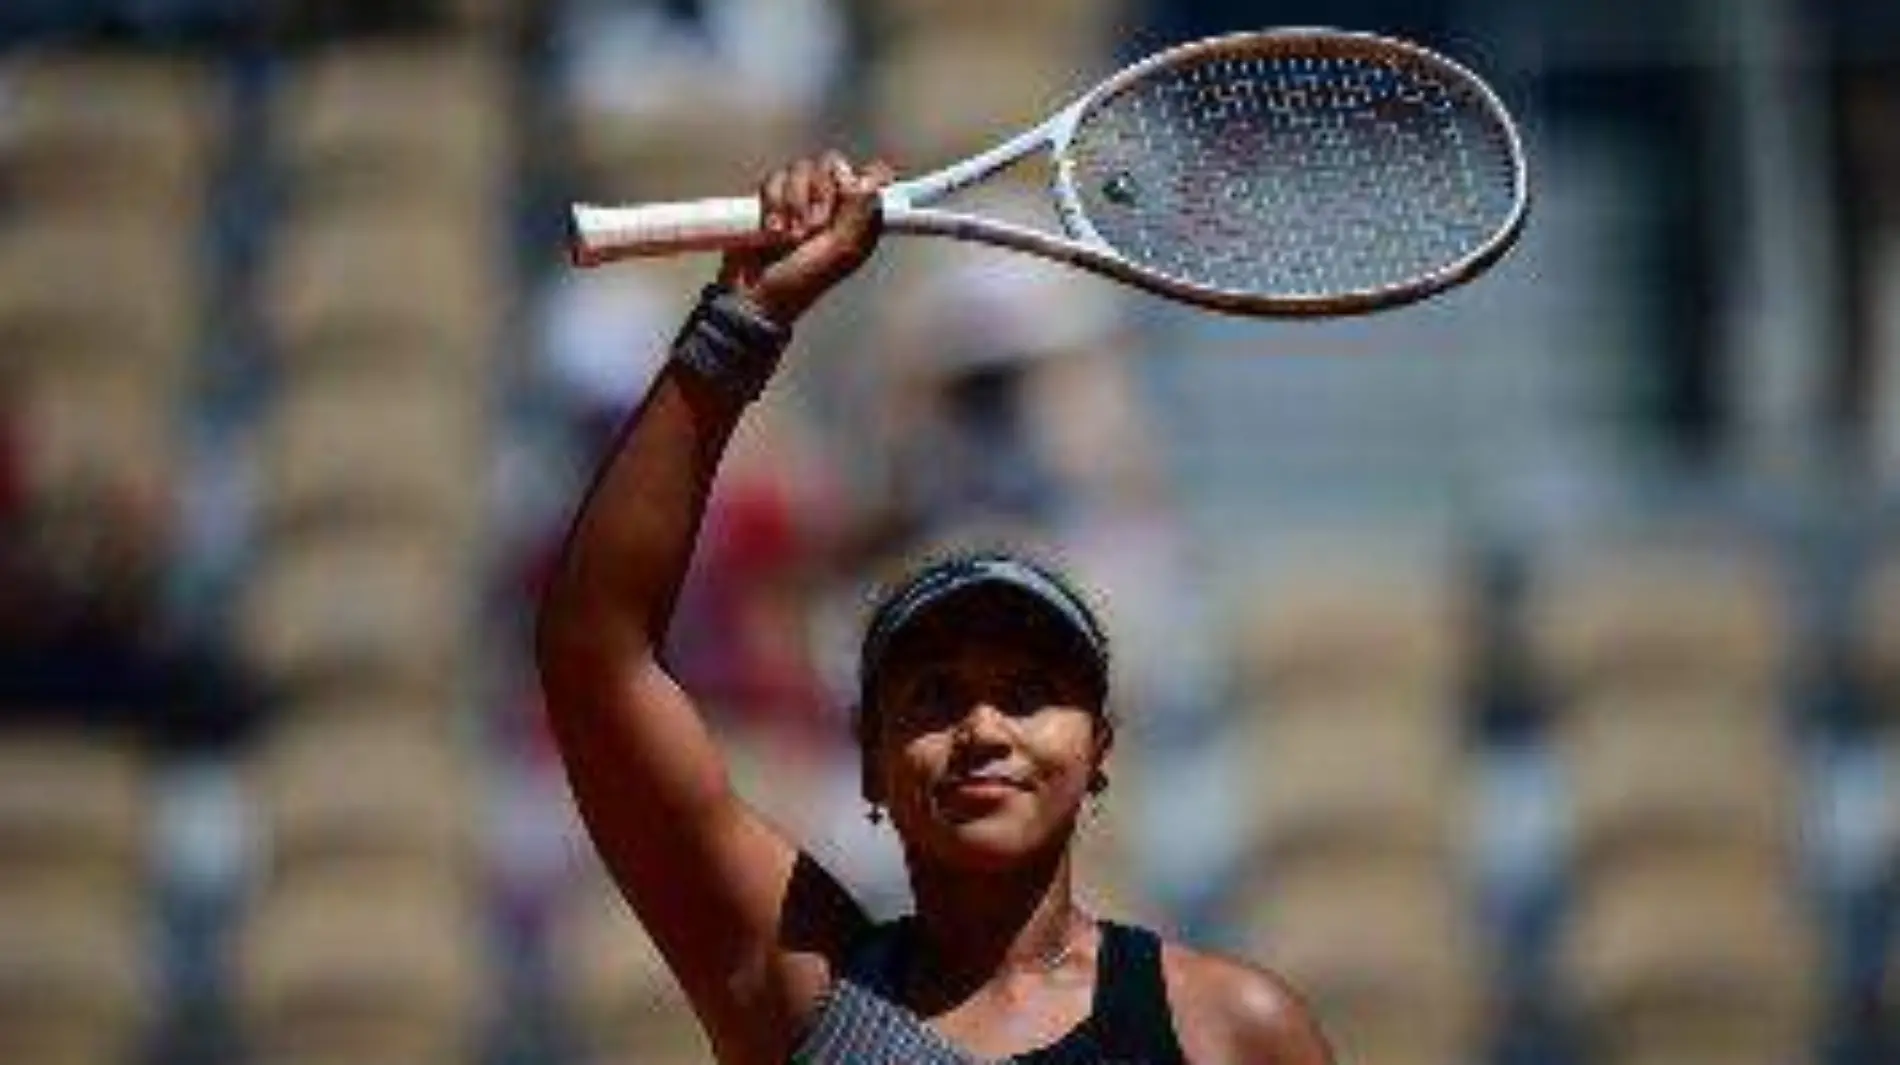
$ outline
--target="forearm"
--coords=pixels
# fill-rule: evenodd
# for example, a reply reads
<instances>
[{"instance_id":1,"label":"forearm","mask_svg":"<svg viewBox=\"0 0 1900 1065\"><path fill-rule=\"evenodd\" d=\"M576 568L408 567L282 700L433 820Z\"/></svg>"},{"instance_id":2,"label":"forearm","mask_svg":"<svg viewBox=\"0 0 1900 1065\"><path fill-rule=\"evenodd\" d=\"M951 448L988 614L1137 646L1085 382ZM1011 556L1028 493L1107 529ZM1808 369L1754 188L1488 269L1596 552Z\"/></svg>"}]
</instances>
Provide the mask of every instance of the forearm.
<instances>
[{"instance_id":1,"label":"forearm","mask_svg":"<svg viewBox=\"0 0 1900 1065\"><path fill-rule=\"evenodd\" d=\"M575 518L543 602L539 633L544 662L551 655L562 658L588 650L625 662L654 652L663 640L688 565L721 457L744 405L676 363L668 363L615 440Z\"/></svg>"},{"instance_id":2,"label":"forearm","mask_svg":"<svg viewBox=\"0 0 1900 1065\"><path fill-rule=\"evenodd\" d=\"M677 338L665 368L624 428L578 511L542 602L536 648L545 693L557 728L598 723L595 706L610 715L623 758L662 764L703 760L699 750L683 755L671 747L698 726L690 708L656 667L721 458L744 407L762 393L791 337L792 324L822 293L862 262L877 238L877 177L856 177L839 157L826 169L808 160L773 175L760 193L766 219L786 245L728 252L719 284L706 289Z\"/></svg>"}]
</instances>

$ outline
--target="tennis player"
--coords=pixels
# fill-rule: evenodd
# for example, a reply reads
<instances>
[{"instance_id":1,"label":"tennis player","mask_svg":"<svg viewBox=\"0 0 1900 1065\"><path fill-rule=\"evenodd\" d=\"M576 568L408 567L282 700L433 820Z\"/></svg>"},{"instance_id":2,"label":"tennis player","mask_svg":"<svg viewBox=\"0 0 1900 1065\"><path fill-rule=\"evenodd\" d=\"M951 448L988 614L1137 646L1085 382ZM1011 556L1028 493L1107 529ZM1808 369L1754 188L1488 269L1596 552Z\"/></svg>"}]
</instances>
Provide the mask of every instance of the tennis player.
<instances>
[{"instance_id":1,"label":"tennis player","mask_svg":"<svg viewBox=\"0 0 1900 1065\"><path fill-rule=\"evenodd\" d=\"M1081 909L1071 891L1071 844L1085 800L1102 788L1114 731L1107 710L1108 642L1085 601L1049 569L1004 553L940 560L894 589L872 615L862 644L859 726L864 797L900 836L916 910L908 918L874 925L839 882L734 793L720 752L689 695L669 676L659 653L721 455L747 404L763 391L800 315L868 258L881 234L876 191L892 177L881 163L859 168L835 153L780 168L759 189L774 246L730 253L676 338L668 362L604 463L575 521L540 613L537 658L555 732L585 824L612 874L681 984L723 1065L947 1065L977 1061L1167 1065L1324 1065L1331 1055L1309 1012L1281 979L1257 967L1186 947Z\"/></svg>"}]
</instances>

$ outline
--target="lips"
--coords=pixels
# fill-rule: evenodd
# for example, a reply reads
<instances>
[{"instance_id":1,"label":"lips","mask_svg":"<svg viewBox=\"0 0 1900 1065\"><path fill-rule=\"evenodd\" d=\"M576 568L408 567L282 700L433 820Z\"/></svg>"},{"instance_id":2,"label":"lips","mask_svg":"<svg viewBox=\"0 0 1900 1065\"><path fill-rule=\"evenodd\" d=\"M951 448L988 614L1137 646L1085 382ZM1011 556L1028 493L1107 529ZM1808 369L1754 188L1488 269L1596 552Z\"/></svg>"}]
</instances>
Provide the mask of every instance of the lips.
<instances>
[{"instance_id":1,"label":"lips","mask_svg":"<svg viewBox=\"0 0 1900 1065\"><path fill-rule=\"evenodd\" d=\"M1000 798L1016 792L1029 791L1027 784L1012 776L1000 773L959 774L943 780L936 789L943 796L994 797Z\"/></svg>"}]
</instances>

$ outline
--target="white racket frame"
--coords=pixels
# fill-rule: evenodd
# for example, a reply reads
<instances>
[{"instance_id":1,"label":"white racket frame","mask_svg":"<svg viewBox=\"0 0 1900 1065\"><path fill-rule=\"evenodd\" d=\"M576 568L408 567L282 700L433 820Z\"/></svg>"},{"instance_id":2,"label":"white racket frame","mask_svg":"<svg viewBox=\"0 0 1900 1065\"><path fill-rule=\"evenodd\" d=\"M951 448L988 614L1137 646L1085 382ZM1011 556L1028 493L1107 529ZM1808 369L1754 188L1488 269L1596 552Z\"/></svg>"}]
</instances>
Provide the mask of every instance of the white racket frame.
<instances>
[{"instance_id":1,"label":"white racket frame","mask_svg":"<svg viewBox=\"0 0 1900 1065\"><path fill-rule=\"evenodd\" d=\"M1496 262L1518 239L1527 213L1529 184L1520 135L1505 105L1483 80L1460 64L1418 44L1374 34L1318 26L1238 33L1202 39L1158 52L1125 67L1041 123L978 154L931 173L889 185L881 191L882 222L887 232L943 237L992 245L1068 264L1170 298L1214 310L1241 315L1305 317L1361 313L1419 300L1476 277ZM1396 285L1345 291L1273 295L1209 287L1133 262L1116 252L1090 224L1077 191L1068 147L1081 121L1092 109L1156 70L1222 53L1257 55L1278 50L1299 55L1358 55L1433 70L1447 82L1470 90L1494 121L1508 150L1514 185L1512 209L1489 236L1461 258ZM622 259L770 244L777 239L763 231L760 202L752 196L630 206L572 205L570 256L575 266L592 267ZM1065 235L931 206L1038 152L1047 151L1053 164L1050 194Z\"/></svg>"}]
</instances>

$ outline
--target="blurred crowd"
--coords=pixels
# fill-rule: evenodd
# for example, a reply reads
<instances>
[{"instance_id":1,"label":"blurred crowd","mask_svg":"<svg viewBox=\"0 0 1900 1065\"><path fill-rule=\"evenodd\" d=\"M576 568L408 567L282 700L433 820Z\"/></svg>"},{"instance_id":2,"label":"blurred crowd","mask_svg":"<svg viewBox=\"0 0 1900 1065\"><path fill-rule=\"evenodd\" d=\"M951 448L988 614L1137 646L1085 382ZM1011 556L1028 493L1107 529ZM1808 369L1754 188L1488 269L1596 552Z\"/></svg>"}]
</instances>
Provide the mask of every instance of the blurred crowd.
<instances>
[{"instance_id":1,"label":"blurred crowd","mask_svg":"<svg viewBox=\"0 0 1900 1065\"><path fill-rule=\"evenodd\" d=\"M857 631L879 584L920 553L996 541L1031 547L1072 571L1110 620L1122 730L1104 811L1079 833L1085 900L1287 972L1354 1065L1875 1065L1900 1058L1900 571L1886 506L1900 407L1900 24L1846 4L1722 4L1252 3L1176 0L9 0L0 19L0 1061L47 1063L685 1063L709 1058L663 968L605 882L574 820L525 656L536 593L580 493L714 264L705 256L572 270L562 249L565 204L731 195L786 158L831 144L917 172L988 146L1153 45L1224 30L1324 22L1419 36L1490 74L1527 123L1539 204L1523 249L1472 290L1366 322L1291 325L1218 321L1026 257L898 239L801 329L784 373L743 425L716 491L667 652L725 740L739 785L884 914L905 905L895 840L865 820L848 727ZM981 210L1048 227L1038 165L969 194ZM1794 166L1807 103L1834 134L1816 174Z\"/></svg>"}]
</instances>

